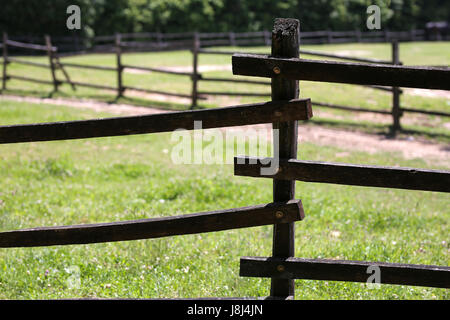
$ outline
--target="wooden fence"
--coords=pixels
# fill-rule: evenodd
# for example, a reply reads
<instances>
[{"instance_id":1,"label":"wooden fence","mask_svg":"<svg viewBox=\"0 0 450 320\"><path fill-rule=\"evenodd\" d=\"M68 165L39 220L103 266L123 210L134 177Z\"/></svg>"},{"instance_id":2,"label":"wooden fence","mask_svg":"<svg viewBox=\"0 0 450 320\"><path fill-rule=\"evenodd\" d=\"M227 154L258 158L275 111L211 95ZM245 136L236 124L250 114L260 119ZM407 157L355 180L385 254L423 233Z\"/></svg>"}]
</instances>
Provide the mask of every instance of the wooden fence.
<instances>
[{"instance_id":1,"label":"wooden fence","mask_svg":"<svg viewBox=\"0 0 450 320\"><path fill-rule=\"evenodd\" d=\"M0 126L0 144L10 143L78 139L174 131L178 128L194 129L194 121L202 121L203 129L266 123L272 123L273 129L279 131L279 141L274 140L274 150L279 150L280 166L274 175L262 175L262 159L235 157L235 175L268 178L273 180L273 202L269 204L169 217L107 223L14 230L0 233L0 247L28 247L79 244L146 239L267 225L274 225L273 250L272 257L241 257L240 276L271 277L270 299L288 299L294 297L294 279L309 279L365 282L367 278L366 270L370 266L378 266L381 271L381 283L425 286L450 288L450 268L443 266L408 265L391 263L305 259L294 258L294 222L305 218L301 200L295 198L295 180L304 181L446 192L450 192L450 172L445 171L353 165L297 160L297 120L309 120L312 116L310 99L298 99L298 80L307 80L331 82L450 90L450 71L441 69L316 61L298 59L299 51L298 39L299 21L294 19L276 19L272 36L272 56L237 54L233 55L232 61L234 74L271 78L272 102L203 110L193 110L151 115L22 125Z\"/></svg>"},{"instance_id":2,"label":"wooden fence","mask_svg":"<svg viewBox=\"0 0 450 320\"><path fill-rule=\"evenodd\" d=\"M191 49L194 39L197 38L200 48L219 46L270 46L271 42L271 33L266 30L265 31L247 32L221 32L207 33L195 32L173 33L160 33L156 32L150 33L131 33L119 34L132 51L148 50L160 50ZM420 30L415 29L407 31L392 31L386 30L362 32L358 30L346 31L334 31L328 30L322 31L302 32L300 36L300 44L323 44L360 42L364 43L377 42L390 42L395 39L401 41L450 40L450 35L432 32L429 30ZM92 46L84 49L95 52L112 52L114 48L115 35L93 37L91 41Z\"/></svg>"},{"instance_id":3,"label":"wooden fence","mask_svg":"<svg viewBox=\"0 0 450 320\"><path fill-rule=\"evenodd\" d=\"M430 115L450 117L450 113L441 111L433 111L410 108L400 106L400 99L402 92L400 88L395 86L391 87L379 85L374 85L362 84L362 86L376 90L380 90L392 94L392 102L391 111L371 109L353 106L345 106L317 101L312 102L314 106L343 110L353 112L360 112L382 114L392 116L391 133L396 134L401 128L400 118L405 113L420 113ZM199 64L198 62L200 54L229 55L237 54L237 52L207 49L201 49L197 41L192 49L193 57L193 68L196 80L193 80L192 107L197 106L197 100L195 95L213 95L236 96L247 96L266 97L271 95L270 90L266 93L238 92L199 91L197 88L199 81L229 82L268 86L272 83L266 81L229 78L205 77L198 71ZM392 40L391 45L392 51L391 60L384 60L369 58L362 58L339 55L324 52L309 50L299 50L300 55L330 58L342 60L375 64L394 65L403 65L399 58L399 48L397 40Z\"/></svg>"},{"instance_id":4,"label":"wooden fence","mask_svg":"<svg viewBox=\"0 0 450 320\"><path fill-rule=\"evenodd\" d=\"M198 88L200 82L226 82L241 83L260 86L270 86L270 81L203 76L200 72L199 56L204 54L225 55L234 55L235 51L223 51L201 48L202 39L206 39L225 36L225 33L202 34L198 33L184 33L172 34L164 38L157 34L115 34L113 51L116 56L116 66L85 65L61 61L58 52L58 48L53 46L49 36L44 37L46 45L24 43L10 40L5 32L3 38L3 66L2 87L5 91L7 80L14 79L52 85L55 93L61 84L66 83L71 85L74 90L79 86L103 90L115 91L118 97L122 97L127 90L191 99L190 109L198 108L198 100L205 100L207 96L242 96L267 97L271 95L270 91L257 93L253 92L219 91L202 91ZM176 41L169 46L165 46L159 49L164 50L185 48L186 41L188 41L191 49L193 59L191 72L184 72L154 67L131 65L122 63L122 53L133 51L137 48L142 51L153 51L154 47L147 46L145 41L140 46L135 42L123 41L122 37L129 37L140 38L153 37L163 43L163 39L171 39ZM363 86L382 91L392 94L392 100L391 110L380 110L351 106L346 106L316 101L312 102L315 106L355 112L374 113L388 115L392 117L391 133L395 135L401 128L401 118L404 113L419 113L429 115L450 117L450 113L442 111L434 111L403 107L400 102L402 90L397 86L367 85ZM157 90L146 88L129 86L123 83L123 73L125 69L133 69L185 77L192 83L192 90L190 94ZM71 80L65 68L79 68L113 72L116 73L117 82L116 86L75 81ZM398 40L393 40L391 44L392 50L391 60L385 60L353 57L303 49L299 51L301 55L330 58L348 61L389 65L402 65L399 56ZM44 68L49 68L52 77L52 81L7 74L7 67L8 63L17 63ZM48 64L33 62L8 56L8 47L18 47L24 49L48 53L49 60ZM265 33L243 33L238 38L227 33L229 37L225 39L235 39L238 45L242 43L237 40L263 35L266 43L270 42L270 37ZM55 70L62 70L65 80L57 79ZM193 35L193 40L180 40L178 40ZM110 40L110 36L106 36L99 39ZM220 44L212 41L207 45Z\"/></svg>"}]
</instances>

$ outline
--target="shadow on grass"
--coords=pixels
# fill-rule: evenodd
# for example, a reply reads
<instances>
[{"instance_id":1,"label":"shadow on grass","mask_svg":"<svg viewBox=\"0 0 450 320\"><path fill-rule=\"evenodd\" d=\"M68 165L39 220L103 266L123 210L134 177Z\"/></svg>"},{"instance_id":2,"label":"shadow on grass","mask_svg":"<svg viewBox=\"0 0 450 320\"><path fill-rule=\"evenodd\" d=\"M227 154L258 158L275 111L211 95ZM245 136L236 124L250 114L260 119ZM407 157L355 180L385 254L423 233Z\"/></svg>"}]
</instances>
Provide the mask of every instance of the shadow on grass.
<instances>
[{"instance_id":1,"label":"shadow on grass","mask_svg":"<svg viewBox=\"0 0 450 320\"><path fill-rule=\"evenodd\" d=\"M429 131L412 128L403 128L397 132L394 132L392 125L385 125L373 123L361 122L353 122L340 120L320 119L311 119L309 122L313 124L339 129L343 129L378 135L388 139L401 139L408 138L405 136L415 136L427 138L436 142L450 142L450 135L445 133L435 132L429 132ZM306 121L305 124L309 124Z\"/></svg>"}]
</instances>

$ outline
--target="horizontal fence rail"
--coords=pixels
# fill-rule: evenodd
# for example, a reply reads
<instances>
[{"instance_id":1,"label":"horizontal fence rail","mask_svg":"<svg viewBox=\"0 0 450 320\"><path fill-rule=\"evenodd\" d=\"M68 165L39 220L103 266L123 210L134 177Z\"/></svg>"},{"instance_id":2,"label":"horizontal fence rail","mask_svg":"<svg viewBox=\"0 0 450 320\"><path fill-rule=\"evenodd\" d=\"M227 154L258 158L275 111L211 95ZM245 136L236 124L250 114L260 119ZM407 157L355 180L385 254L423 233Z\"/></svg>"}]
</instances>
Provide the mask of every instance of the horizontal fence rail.
<instances>
[{"instance_id":1,"label":"horizontal fence rail","mask_svg":"<svg viewBox=\"0 0 450 320\"><path fill-rule=\"evenodd\" d=\"M7 60L8 63L15 63L34 66L36 67L49 68L50 68L50 65L48 64L31 61L21 59L13 58L8 57Z\"/></svg>"},{"instance_id":2,"label":"horizontal fence rail","mask_svg":"<svg viewBox=\"0 0 450 320\"><path fill-rule=\"evenodd\" d=\"M380 187L441 192L450 192L450 171L428 170L413 168L373 166L299 160L289 159L291 160L279 159L279 171L272 175L262 175L261 170L267 165L263 165L269 158L273 164L275 161L271 158L235 157L234 162L234 171L235 175L244 176L270 178L285 180L293 180L309 182L325 183L373 187Z\"/></svg>"},{"instance_id":3,"label":"horizontal fence rail","mask_svg":"<svg viewBox=\"0 0 450 320\"><path fill-rule=\"evenodd\" d=\"M50 80L46 80L34 78L27 77L23 76L13 75L8 75L8 79L13 79L25 81L44 84L51 85L55 84L54 83L54 82ZM59 81L57 82L61 82L63 81Z\"/></svg>"},{"instance_id":4,"label":"horizontal fence rail","mask_svg":"<svg viewBox=\"0 0 450 320\"><path fill-rule=\"evenodd\" d=\"M117 71L117 68L115 67L106 66L92 65L87 65L72 63L64 62L60 62L56 65L61 66L77 68L93 69L97 70L110 71Z\"/></svg>"},{"instance_id":5,"label":"horizontal fence rail","mask_svg":"<svg viewBox=\"0 0 450 320\"><path fill-rule=\"evenodd\" d=\"M394 64L393 61L383 60L370 58L366 58L352 57L340 55L332 54L324 52L309 50L300 50L300 54L303 55L310 55L322 57L335 58L339 59L346 60L356 61L369 63L384 64Z\"/></svg>"},{"instance_id":6,"label":"horizontal fence rail","mask_svg":"<svg viewBox=\"0 0 450 320\"><path fill-rule=\"evenodd\" d=\"M300 220L304 218L304 211L300 200L294 200L284 203L277 203L198 213L167 217L108 223L76 225L70 226L46 227L0 232L0 247L26 247L96 243L147 239L226 230L230 229L245 228L278 223L286 223Z\"/></svg>"},{"instance_id":7,"label":"horizontal fence rail","mask_svg":"<svg viewBox=\"0 0 450 320\"><path fill-rule=\"evenodd\" d=\"M122 64L122 67L125 68L140 70L152 72L155 72L169 74L187 76L192 76L193 74L194 73L188 72L175 71L171 70L162 68L148 67L139 66L127 65Z\"/></svg>"},{"instance_id":8,"label":"horizontal fence rail","mask_svg":"<svg viewBox=\"0 0 450 320\"><path fill-rule=\"evenodd\" d=\"M345 106L327 103L317 102L312 102L312 105L327 108L343 110L355 112L364 112L381 114L388 115L392 115L391 111L382 110L378 110L365 108L349 106Z\"/></svg>"},{"instance_id":9,"label":"horizontal fence rail","mask_svg":"<svg viewBox=\"0 0 450 320\"><path fill-rule=\"evenodd\" d=\"M251 277L270 277L286 279L303 279L337 281L367 282L373 271L368 272L369 268L375 267L379 268L380 280L380 284L386 284L450 288L450 267L393 263L377 262L313 259L291 258L283 259L272 257L241 257L240 264L240 276Z\"/></svg>"},{"instance_id":10,"label":"horizontal fence rail","mask_svg":"<svg viewBox=\"0 0 450 320\"><path fill-rule=\"evenodd\" d=\"M50 48L44 45L32 44L28 43L24 43L16 41L11 40L7 40L6 42L8 46L18 47L21 48L47 52L48 50L56 52L57 50L57 48L52 46Z\"/></svg>"},{"instance_id":11,"label":"horizontal fence rail","mask_svg":"<svg viewBox=\"0 0 450 320\"><path fill-rule=\"evenodd\" d=\"M192 95L186 94L169 92L165 91L155 90L143 88L128 86L124 86L122 87L123 91L130 90L140 91L143 92L153 94L157 94L171 96L190 99ZM203 96L198 96L198 99L202 100L206 100L207 99Z\"/></svg>"},{"instance_id":12,"label":"horizontal fence rail","mask_svg":"<svg viewBox=\"0 0 450 320\"><path fill-rule=\"evenodd\" d=\"M270 57L266 55L244 54L235 54L232 58L232 62L233 74L238 75L265 77L273 78L278 77L289 79L339 83L357 84L366 85L375 85L432 89L450 90L450 69L435 68L429 67L411 67L392 65L383 65L341 62L309 60L294 58L290 59Z\"/></svg>"},{"instance_id":13,"label":"horizontal fence rail","mask_svg":"<svg viewBox=\"0 0 450 320\"><path fill-rule=\"evenodd\" d=\"M151 133L172 131L181 128L189 130L194 129L194 121L202 121L202 129L210 128L245 125L263 123L271 123L275 121L308 120L312 117L311 103L309 99L298 99L286 101L276 101L205 110L195 110L175 112L138 116L74 121L4 126L0 126L0 144L10 143L77 139Z\"/></svg>"}]
</instances>

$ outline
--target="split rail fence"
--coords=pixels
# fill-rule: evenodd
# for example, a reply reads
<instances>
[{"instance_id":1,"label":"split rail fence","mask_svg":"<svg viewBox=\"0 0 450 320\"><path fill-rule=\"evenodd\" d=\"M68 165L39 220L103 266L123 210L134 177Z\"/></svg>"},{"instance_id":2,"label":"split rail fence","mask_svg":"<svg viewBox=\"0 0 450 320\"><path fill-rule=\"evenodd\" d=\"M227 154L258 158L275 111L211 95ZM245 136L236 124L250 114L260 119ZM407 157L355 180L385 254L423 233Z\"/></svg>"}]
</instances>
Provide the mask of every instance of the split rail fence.
<instances>
[{"instance_id":1,"label":"split rail fence","mask_svg":"<svg viewBox=\"0 0 450 320\"><path fill-rule=\"evenodd\" d=\"M218 46L258 46L260 45L271 46L271 33L265 29L264 31L246 32L217 32L205 33L195 32L173 33L144 32L140 33L122 33L120 35L125 42L132 47L134 51L147 50L163 50L190 49L195 38L197 37L200 48L204 48ZM324 44L360 42L364 43L383 42L390 42L395 39L401 41L418 41L441 40L450 40L449 35L435 30L414 29L407 31L395 31L383 30L362 32L358 30L346 31L334 31L328 30L308 32L302 32L300 36L301 44ZM84 50L95 52L109 52L114 51L114 47L115 35L101 36L93 37L91 41L92 45Z\"/></svg>"},{"instance_id":2,"label":"split rail fence","mask_svg":"<svg viewBox=\"0 0 450 320\"><path fill-rule=\"evenodd\" d=\"M127 90L191 99L190 109L198 107L198 100L205 100L209 96L242 96L265 97L270 96L270 91L264 92L206 91L199 90L199 82L223 82L242 83L247 85L270 86L270 81L205 76L200 71L199 57L206 54L221 55L231 55L237 52L208 49L203 49L201 45L226 45L225 40L235 39L237 45L254 36L264 36L265 45L270 43L270 33L245 33L240 35L241 38L232 37L232 33L213 33L209 34L193 33L185 33L171 34L165 38L175 41L170 45L159 49L172 50L179 48L185 48L189 43L192 53L192 72L177 71L164 68L133 65L122 63L123 54L138 49L142 51L154 51L155 46L149 46L147 42L142 43L129 41L123 41L123 37L130 37L139 38L139 34L115 34L114 39L114 52L116 56L116 66L90 65L61 61L57 46L53 46L49 36L45 37L45 45L25 43L9 40L7 34L3 33L3 61L2 90L6 89L8 80L13 79L51 85L53 86L53 92L57 92L60 85L65 83L71 85L73 90L78 86L116 92L117 97L122 97ZM380 110L351 106L346 106L314 101L315 106L354 112L360 112L381 114L392 117L391 132L395 134L402 129L400 120L404 113L419 113L434 116L450 117L450 113L442 111L421 110L417 108L403 107L400 102L402 91L400 87L393 87L378 85L362 85L375 90L380 90L392 95L392 100L391 110ZM124 84L123 75L125 69L131 69L172 75L184 77L190 81L192 86L191 93L180 93L132 86ZM75 81L70 79L67 68L77 68L104 71L115 73L117 86ZM384 60L352 57L317 51L305 50L301 49L300 54L305 55L365 63L392 65L400 65L398 41L393 40L391 45L392 49L392 60ZM51 81L16 75L8 74L7 67L11 63L17 63L37 67L50 69ZM8 47L14 47L47 53L49 60L48 64L8 56ZM153 36L155 41L163 43L162 37L156 34L141 34L141 38ZM61 70L65 79L57 79L56 70ZM192 35L194 40L184 40L185 35ZM219 37L228 35L227 39L207 39ZM106 36L100 39L110 40L110 36Z\"/></svg>"},{"instance_id":3,"label":"split rail fence","mask_svg":"<svg viewBox=\"0 0 450 320\"><path fill-rule=\"evenodd\" d=\"M0 248L83 244L156 238L274 224L272 257L241 257L240 275L247 277L271 277L270 299L290 299L294 297L294 279L309 279L366 282L368 266L377 265L381 270L381 283L450 288L450 268L445 266L412 265L358 261L343 261L296 258L294 249L295 223L305 217L301 201L295 198L295 180L314 182L445 192L450 192L450 172L445 171L330 163L297 160L298 121L312 118L311 99L298 99L299 91L298 80L450 90L450 71L441 69L318 61L299 59L299 21L294 19L276 19L272 35L272 55L234 54L232 60L233 74L271 78L271 101L262 103L203 110L192 110L151 115L62 122L0 126L0 144L42 141L64 140L151 133L172 131L179 128L194 130L194 121L202 121L203 129L266 123L272 123L273 129L278 130L279 140L274 139L274 150L280 150L274 155L280 159L278 171L272 175L262 175L263 160L249 156L235 158L234 175L273 179L273 202L254 206L168 217L83 225L46 227L0 232Z\"/></svg>"}]
</instances>

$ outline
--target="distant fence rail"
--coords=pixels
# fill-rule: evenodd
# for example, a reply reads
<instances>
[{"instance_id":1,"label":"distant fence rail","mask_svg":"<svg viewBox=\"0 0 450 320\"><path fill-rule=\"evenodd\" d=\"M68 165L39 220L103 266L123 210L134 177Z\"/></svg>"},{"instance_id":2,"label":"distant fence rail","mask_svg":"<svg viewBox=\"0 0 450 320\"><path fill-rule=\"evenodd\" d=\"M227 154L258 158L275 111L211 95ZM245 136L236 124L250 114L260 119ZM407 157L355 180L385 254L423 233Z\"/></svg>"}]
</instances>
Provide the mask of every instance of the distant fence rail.
<instances>
[{"instance_id":1,"label":"distant fence rail","mask_svg":"<svg viewBox=\"0 0 450 320\"><path fill-rule=\"evenodd\" d=\"M295 180L303 181L448 192L450 172L405 168L367 166L363 167L347 164L308 162L297 160L298 136L298 120L309 120L312 116L311 99L298 99L298 80L306 77L310 80L389 86L408 86L449 90L449 70L411 67L329 62L315 62L299 59L299 21L294 19L276 19L271 37L273 54L278 58L265 56L234 54L232 60L234 74L271 78L271 102L202 110L193 110L151 115L46 123L0 126L0 143L12 143L76 139L167 132L178 128L195 129L194 122L201 119L203 129L263 123L272 123L272 127L279 131L279 141L273 140L274 150L279 150L280 165L274 175L262 175L258 166L262 159L235 158L235 175L273 179L273 202L254 206L168 217L128 221L68 226L44 227L0 232L0 247L25 247L81 244L156 238L267 225L274 225L272 257L241 257L240 276L271 278L270 298L291 299L294 295L294 279L304 279L363 282L368 278L365 272L369 266L378 266L382 272L381 283L428 286L450 288L450 268L445 266L435 266L392 264L361 261L341 261L294 258L295 222L303 219L305 215L301 200L295 198ZM356 71L362 76L359 80L354 76Z\"/></svg>"},{"instance_id":2,"label":"distant fence rail","mask_svg":"<svg viewBox=\"0 0 450 320\"><path fill-rule=\"evenodd\" d=\"M193 41L197 38L199 48L213 47L218 46L270 46L271 40L271 32L267 31L245 32L225 32L203 33L188 32L182 33L136 33L120 34L127 49L131 51L154 50L163 50L186 49L192 48ZM390 42L394 39L400 41L419 41L450 40L450 35L432 33L426 30L392 31L385 30L379 31L370 31L362 32L357 30L349 31L327 31L302 32L300 36L300 44L309 44L341 43L360 42ZM84 50L91 50L95 52L108 51L114 51L114 35L109 36L103 36L93 37L91 41L91 47L88 47Z\"/></svg>"},{"instance_id":3,"label":"distant fence rail","mask_svg":"<svg viewBox=\"0 0 450 320\"><path fill-rule=\"evenodd\" d=\"M185 49L191 49L196 34L198 34L201 48L217 46L270 46L271 32L264 29L264 31L244 32L185 32L173 33L151 32L127 33L118 33L122 40L122 44L129 51L155 51ZM301 33L300 44L307 44L343 43L358 42L366 43L377 42L389 42L393 40L404 41L443 41L450 40L450 33L444 30L424 29L413 29L405 31L376 30L370 31L353 30L349 31L334 31L328 30L305 32ZM116 35L106 35L90 37L81 37L75 33L71 36L53 36L52 41L58 48L60 53L105 52L114 52ZM33 43L46 46L41 37L35 36L22 36L18 35L13 37L14 41L25 43Z\"/></svg>"},{"instance_id":4,"label":"distant fence rail","mask_svg":"<svg viewBox=\"0 0 450 320\"><path fill-rule=\"evenodd\" d=\"M248 33L241 33L237 36L233 33L196 33L188 32L163 35L156 33L117 34L113 36L99 36L99 41L114 41L114 45L107 50L116 55L116 66L91 65L68 62L59 58L66 56L59 53L59 48L53 45L49 36L45 36L45 45L12 41L5 32L2 45L3 61L2 90L5 90L7 81L13 79L44 84L53 85L54 92L58 91L59 86L63 84L70 84L74 90L79 86L116 92L118 97L123 97L126 91L133 91L183 98L191 100L190 109L198 108L198 100L204 100L211 96L270 97L270 91L245 92L217 90L199 90L199 84L203 82L228 82L270 87L271 81L248 79L237 79L233 77L216 77L206 76L201 73L199 59L200 55L226 55L230 56L239 52L222 50L211 48L201 48L206 38L206 45L227 45L224 41L233 41L234 46L254 37L263 37L265 44L270 44L270 33L264 32ZM388 71L394 78L398 77L397 70L405 70L403 77L415 81L421 88L422 82L421 78L407 72L408 69L393 69L388 66L401 66L398 40L391 40L392 54L390 60L348 56L313 50L299 49L300 55L335 59L366 64L361 66L355 65L346 76L353 79L346 78L340 82L359 85L392 94L391 110L380 110L355 106L347 106L317 101L312 102L315 106L353 112L375 113L392 116L391 134L395 134L402 129L400 121L403 113L419 113L431 116L450 117L450 113L443 111L425 110L401 106L400 98L403 91L394 81L388 86L379 84L385 82L383 76L378 82L371 79L370 83L361 79L360 73L373 65L385 65L385 69L375 68L380 75ZM132 42L123 40L133 39L138 40L152 39L161 44L164 39L174 41L178 44L157 49L174 50L184 48L181 43L188 44L192 54L192 71L178 71L167 68L133 65L122 63L122 55L137 47L143 51L153 51L155 47L147 46L145 42ZM180 93L133 86L125 84L123 78L123 72L127 69L131 69L186 77L191 83L191 92ZM116 74L116 86L88 82L72 81L66 68L76 68L112 72ZM51 80L36 79L25 76L14 75L7 72L7 66L11 63L17 63L42 68L50 68ZM49 64L9 56L8 50L16 47L27 50L42 52L48 54ZM327 62L317 62L312 59L309 63L315 73ZM320 36L328 32L307 33L301 37ZM57 79L55 71L61 70L65 79ZM443 72L439 74L445 74L446 66L433 67ZM448 79L434 79L435 82L444 83ZM306 59L303 61L303 71L307 65ZM222 42L213 42L215 38L220 38ZM339 68L339 64L334 64L332 68ZM310 80L305 74L302 80ZM187 37L191 40L179 40ZM348 33L337 33L341 35Z\"/></svg>"}]
</instances>

